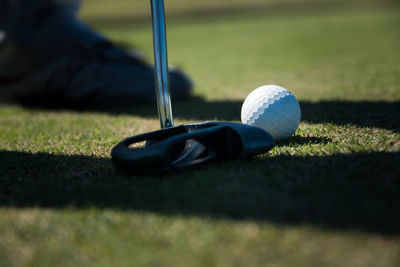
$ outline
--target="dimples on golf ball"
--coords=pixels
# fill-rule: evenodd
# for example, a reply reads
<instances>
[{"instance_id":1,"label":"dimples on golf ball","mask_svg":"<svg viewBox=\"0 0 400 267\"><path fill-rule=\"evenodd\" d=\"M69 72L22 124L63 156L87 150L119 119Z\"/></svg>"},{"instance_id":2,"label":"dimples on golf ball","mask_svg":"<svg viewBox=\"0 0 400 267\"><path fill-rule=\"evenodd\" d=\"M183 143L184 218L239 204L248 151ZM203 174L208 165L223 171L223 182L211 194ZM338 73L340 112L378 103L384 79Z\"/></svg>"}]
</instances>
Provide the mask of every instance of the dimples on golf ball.
<instances>
[{"instance_id":1,"label":"dimples on golf ball","mask_svg":"<svg viewBox=\"0 0 400 267\"><path fill-rule=\"evenodd\" d=\"M293 94L284 88L276 85L265 85L256 89L249 94L242 105L241 116L242 123L262 128L266 130L275 139L286 139L292 136L296 130L300 122L301 116L300 106Z\"/></svg>"}]
</instances>

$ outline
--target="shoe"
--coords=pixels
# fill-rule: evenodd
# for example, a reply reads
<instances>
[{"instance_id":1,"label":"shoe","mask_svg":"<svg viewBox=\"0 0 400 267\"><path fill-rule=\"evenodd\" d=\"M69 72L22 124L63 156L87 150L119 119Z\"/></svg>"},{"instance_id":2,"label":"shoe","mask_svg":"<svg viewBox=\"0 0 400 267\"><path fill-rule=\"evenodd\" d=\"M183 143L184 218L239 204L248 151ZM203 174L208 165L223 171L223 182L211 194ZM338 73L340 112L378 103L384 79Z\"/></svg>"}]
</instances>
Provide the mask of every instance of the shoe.
<instances>
[{"instance_id":1,"label":"shoe","mask_svg":"<svg viewBox=\"0 0 400 267\"><path fill-rule=\"evenodd\" d=\"M10 35L3 36L0 46L0 94L2 99L13 99L27 105L53 107L84 107L96 108L131 105L151 102L155 102L155 90L154 67L142 59L139 53L130 52L117 47L103 37L93 31L74 17L67 14L53 14L46 21L35 36L28 40ZM170 68L170 83L171 99L176 100L188 97L192 90L193 84L190 78L180 70L175 68Z\"/></svg>"}]
</instances>

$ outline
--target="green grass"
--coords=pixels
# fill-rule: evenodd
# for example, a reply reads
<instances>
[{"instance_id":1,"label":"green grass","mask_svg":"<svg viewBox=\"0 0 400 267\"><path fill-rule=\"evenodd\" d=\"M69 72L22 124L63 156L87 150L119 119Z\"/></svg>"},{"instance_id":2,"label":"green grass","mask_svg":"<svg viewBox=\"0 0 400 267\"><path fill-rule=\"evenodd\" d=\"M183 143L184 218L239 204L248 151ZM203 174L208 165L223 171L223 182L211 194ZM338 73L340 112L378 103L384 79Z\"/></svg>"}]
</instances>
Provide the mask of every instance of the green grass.
<instances>
[{"instance_id":1,"label":"green grass","mask_svg":"<svg viewBox=\"0 0 400 267\"><path fill-rule=\"evenodd\" d=\"M109 152L116 143L125 137L157 129L159 125L155 105L127 109L83 112L31 109L11 104L1 104L0 109L0 266L317 266L400 266L400 37L400 8L394 4L335 4L324 1L317 3L278 4L273 1L233 1L228 12L223 12L228 2L183 3L167 0L169 60L187 71L196 82L195 97L187 101L172 103L177 124L190 121L215 120L239 121L241 104L248 93L262 84L278 84L291 90L299 100L302 111L302 122L294 137L278 144L273 150L252 160L213 165L189 172L147 177L124 177L116 174L111 165ZM110 5L107 1L87 1L81 14L97 29L119 43L140 48L151 58L152 50L151 27L144 1L116 1L115 7L124 6L107 12ZM124 23L117 15L142 6L142 11L135 10L133 19Z\"/></svg>"}]
</instances>

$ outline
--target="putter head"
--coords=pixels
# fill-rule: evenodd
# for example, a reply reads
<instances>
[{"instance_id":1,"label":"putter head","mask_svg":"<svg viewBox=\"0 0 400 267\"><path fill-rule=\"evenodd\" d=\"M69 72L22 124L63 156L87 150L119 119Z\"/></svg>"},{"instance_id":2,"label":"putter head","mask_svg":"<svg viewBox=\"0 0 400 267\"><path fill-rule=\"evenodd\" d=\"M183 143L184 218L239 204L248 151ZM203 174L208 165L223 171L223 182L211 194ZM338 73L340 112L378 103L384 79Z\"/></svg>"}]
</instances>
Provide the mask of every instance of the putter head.
<instances>
[{"instance_id":1,"label":"putter head","mask_svg":"<svg viewBox=\"0 0 400 267\"><path fill-rule=\"evenodd\" d=\"M127 138L118 144L113 148L111 153L113 165L118 172L129 175L152 173L161 173L192 168L213 162L219 162L247 158L269 151L274 145L274 141L270 134L263 129L239 123L221 122L203 122L201 123L191 123L163 129ZM146 145L141 147L134 147L134 144L143 143L144 141Z\"/></svg>"}]
</instances>

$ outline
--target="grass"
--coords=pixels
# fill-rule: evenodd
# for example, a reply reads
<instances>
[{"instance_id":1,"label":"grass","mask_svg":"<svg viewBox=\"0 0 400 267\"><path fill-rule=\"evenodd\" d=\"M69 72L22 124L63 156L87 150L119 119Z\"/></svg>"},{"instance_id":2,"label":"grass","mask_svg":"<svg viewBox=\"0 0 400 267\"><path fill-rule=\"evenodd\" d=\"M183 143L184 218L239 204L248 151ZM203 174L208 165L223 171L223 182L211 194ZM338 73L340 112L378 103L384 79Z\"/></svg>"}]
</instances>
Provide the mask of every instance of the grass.
<instances>
[{"instance_id":1,"label":"grass","mask_svg":"<svg viewBox=\"0 0 400 267\"><path fill-rule=\"evenodd\" d=\"M302 122L294 137L278 144L273 150L252 160L213 165L190 172L148 177L124 177L116 174L111 165L109 153L112 147L124 137L157 129L159 125L154 105L115 110L89 111L30 109L12 104L1 104L0 109L0 266L272 266L400 266L400 179L400 55L399 6L393 3L337 4L325 2L286 5L254 0L247 2L232 2L230 12L222 12L227 6L226 1L192 4L171 0L168 15L168 41L170 62L185 69L196 81L195 98L172 104L177 124L190 121L213 120L239 121L242 101L251 90L263 84L278 84L291 90L299 100L302 111ZM117 42L139 48L151 57L152 50L151 27L144 9L138 10L133 20L123 23L114 14L127 14L119 8L107 13L108 3L87 1L82 14L97 29ZM120 1L114 7L123 6L124 10L144 5L144 1L135 3Z\"/></svg>"}]
</instances>

